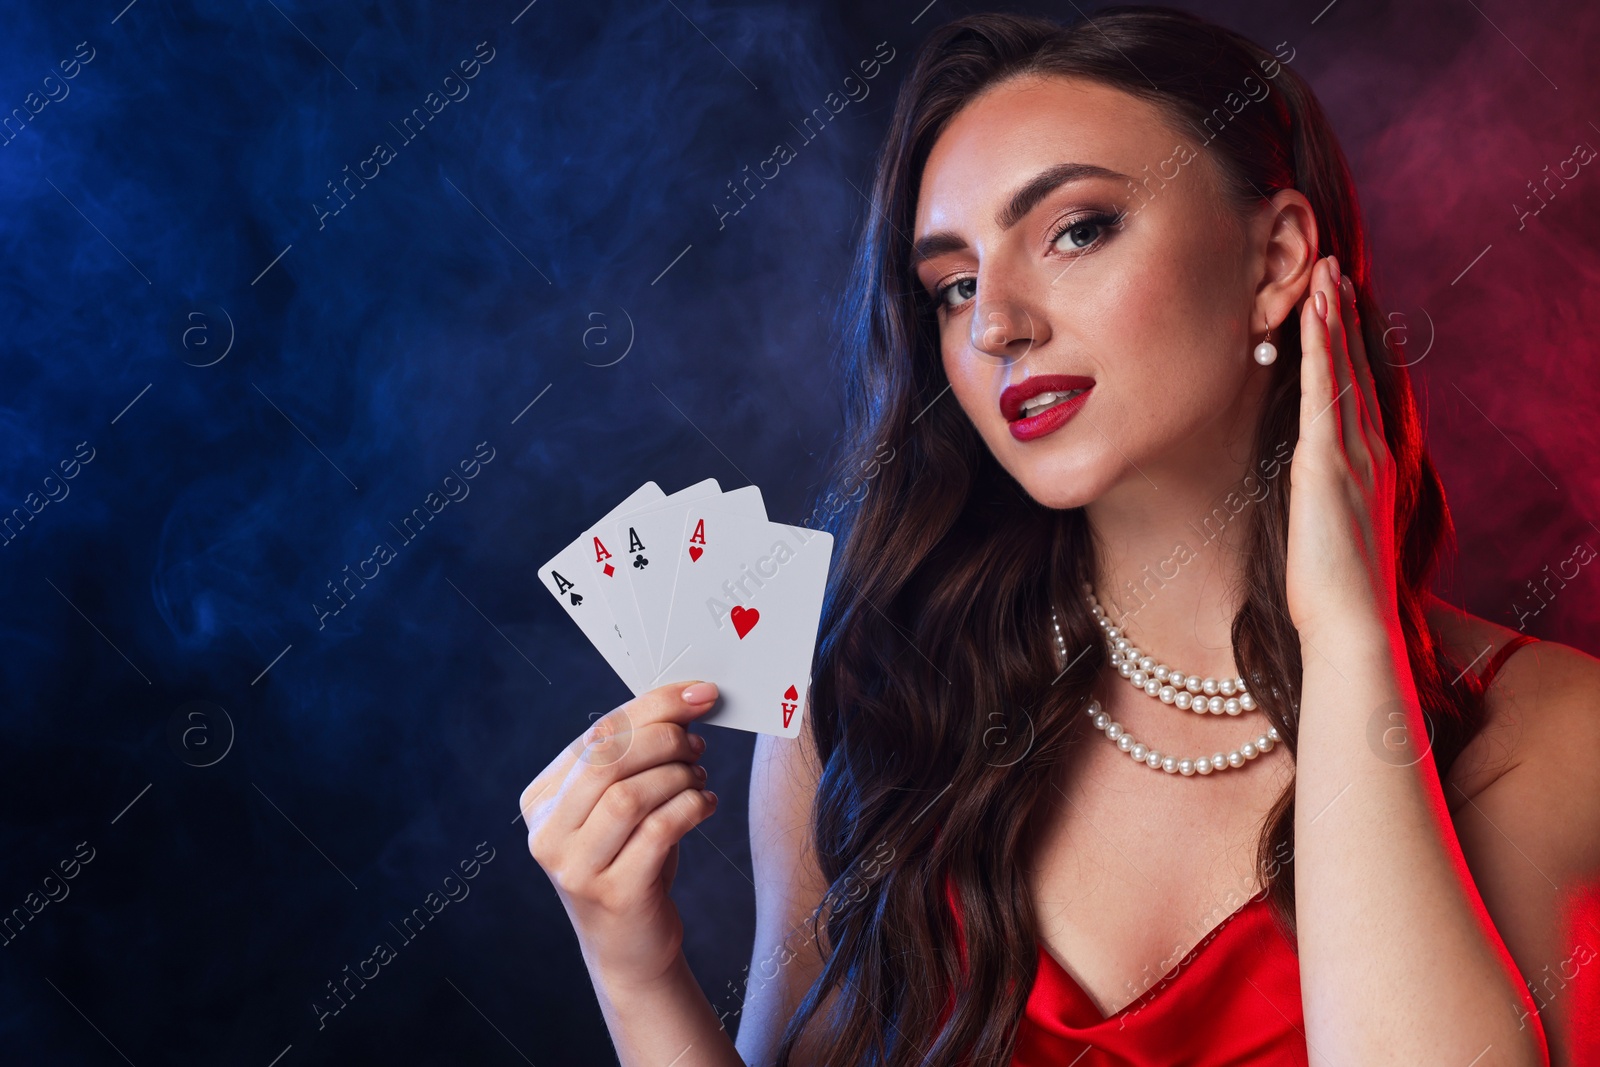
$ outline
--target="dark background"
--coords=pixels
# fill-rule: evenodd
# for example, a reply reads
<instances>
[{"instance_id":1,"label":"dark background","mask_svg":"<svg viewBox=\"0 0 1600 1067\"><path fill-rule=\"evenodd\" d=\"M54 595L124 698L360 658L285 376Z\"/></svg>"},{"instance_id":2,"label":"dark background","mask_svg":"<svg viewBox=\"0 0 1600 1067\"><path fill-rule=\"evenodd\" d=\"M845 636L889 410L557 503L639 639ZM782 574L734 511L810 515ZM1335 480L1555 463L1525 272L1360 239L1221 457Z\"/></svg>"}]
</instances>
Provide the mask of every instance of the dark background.
<instances>
[{"instance_id":1,"label":"dark background","mask_svg":"<svg viewBox=\"0 0 1600 1067\"><path fill-rule=\"evenodd\" d=\"M94 857L0 952L0 1060L22 1063L607 1063L613 1055L569 922L526 847L516 797L560 746L629 694L539 584L534 568L641 482L760 484L772 519L796 524L811 511L840 422L827 330L892 96L929 28L976 5L649 3L348 3L115 1L8 5L0 38L0 114L68 89L0 143L3 509L64 492L0 543L3 594L0 915L20 907L75 850ZM1286 41L1339 129L1362 190L1382 297L1407 342L1461 537L1442 589L1483 617L1595 652L1597 568L1586 568L1542 608L1528 590L1586 543L1598 549L1595 315L1600 161L1585 167L1536 216L1528 184L1600 136L1594 4L1312 2L1204 4L1196 8L1272 47ZM685 840L675 894L688 922L690 962L719 1010L736 1009L754 923L745 806L751 735L708 730L719 813ZM370 552L483 441L494 458L347 606L318 624L328 585ZM494 858L411 944L392 929L484 842ZM886 40L895 56L809 145L792 129ZM486 40L494 57L409 145L393 128ZM385 939L399 954L320 1030L312 1004ZM320 222L314 205L383 140L397 153L339 213ZM736 216L728 189L783 139L798 153ZM86 40L93 57L69 82L44 80ZM93 459L59 481L75 450ZM1025 8L1069 17L1072 3Z\"/></svg>"}]
</instances>

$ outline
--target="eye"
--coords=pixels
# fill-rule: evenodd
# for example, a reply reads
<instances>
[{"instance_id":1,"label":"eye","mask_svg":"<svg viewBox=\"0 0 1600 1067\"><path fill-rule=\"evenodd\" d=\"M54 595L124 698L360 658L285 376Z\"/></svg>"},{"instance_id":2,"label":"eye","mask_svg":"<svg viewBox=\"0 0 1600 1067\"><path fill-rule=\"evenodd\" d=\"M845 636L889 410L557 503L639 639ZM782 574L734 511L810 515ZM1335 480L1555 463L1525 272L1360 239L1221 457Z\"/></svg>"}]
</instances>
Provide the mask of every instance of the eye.
<instances>
[{"instance_id":1,"label":"eye","mask_svg":"<svg viewBox=\"0 0 1600 1067\"><path fill-rule=\"evenodd\" d=\"M1125 212L1107 213L1101 212L1068 220L1052 237L1051 246L1056 251L1079 253L1104 243L1101 234L1119 225L1124 219ZM975 296L977 279L969 276L952 281L936 289L932 297L932 304L937 309L953 310ZM949 296L954 292L961 298L953 303ZM1065 248L1061 245L1063 238L1069 242Z\"/></svg>"},{"instance_id":2,"label":"eye","mask_svg":"<svg viewBox=\"0 0 1600 1067\"><path fill-rule=\"evenodd\" d=\"M957 292L963 297L963 301L972 298L975 294L977 278L973 277L965 277L940 287L934 293L934 304L948 308L959 306L948 302L948 293Z\"/></svg>"},{"instance_id":3,"label":"eye","mask_svg":"<svg viewBox=\"0 0 1600 1067\"><path fill-rule=\"evenodd\" d=\"M1086 217L1070 220L1057 231L1052 239L1052 246L1061 251L1081 250L1093 246L1099 233L1115 227L1123 220L1123 213L1113 214L1097 213ZM1062 239L1066 238L1071 242L1068 247L1060 247Z\"/></svg>"}]
</instances>

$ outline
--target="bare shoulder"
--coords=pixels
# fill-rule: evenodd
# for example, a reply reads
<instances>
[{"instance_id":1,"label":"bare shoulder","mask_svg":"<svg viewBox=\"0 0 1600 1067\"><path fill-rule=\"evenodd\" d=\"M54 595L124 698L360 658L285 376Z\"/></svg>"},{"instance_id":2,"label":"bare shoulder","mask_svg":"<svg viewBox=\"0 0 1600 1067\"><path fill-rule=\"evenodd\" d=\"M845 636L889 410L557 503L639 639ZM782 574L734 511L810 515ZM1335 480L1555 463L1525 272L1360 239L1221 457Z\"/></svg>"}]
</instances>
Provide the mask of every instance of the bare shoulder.
<instances>
[{"instance_id":1,"label":"bare shoulder","mask_svg":"<svg viewBox=\"0 0 1600 1067\"><path fill-rule=\"evenodd\" d=\"M1454 810L1526 761L1566 763L1563 752L1596 751L1600 738L1600 660L1568 645L1541 640L1516 648L1502 663L1485 695L1485 725L1452 767L1446 787L1448 805ZM1451 656L1466 670L1479 675L1521 632L1470 614L1435 597L1430 597L1426 611L1429 626ZM1584 773L1576 764L1572 772Z\"/></svg>"},{"instance_id":2,"label":"bare shoulder","mask_svg":"<svg viewBox=\"0 0 1600 1067\"><path fill-rule=\"evenodd\" d=\"M1577 1064L1578 1049L1595 1047L1600 1028L1584 1008L1574 976L1596 956L1589 919L1600 904L1600 777L1594 774L1591 754L1600 750L1600 660L1556 642L1538 641L1516 649L1505 661L1486 692L1487 725L1453 766L1445 789L1462 854L1484 905L1527 984L1532 1003L1518 1009L1526 1024L1534 1012L1545 1030L1553 1065ZM1513 638L1515 632L1445 606L1429 609L1430 625L1463 664L1487 650L1476 671Z\"/></svg>"}]
</instances>

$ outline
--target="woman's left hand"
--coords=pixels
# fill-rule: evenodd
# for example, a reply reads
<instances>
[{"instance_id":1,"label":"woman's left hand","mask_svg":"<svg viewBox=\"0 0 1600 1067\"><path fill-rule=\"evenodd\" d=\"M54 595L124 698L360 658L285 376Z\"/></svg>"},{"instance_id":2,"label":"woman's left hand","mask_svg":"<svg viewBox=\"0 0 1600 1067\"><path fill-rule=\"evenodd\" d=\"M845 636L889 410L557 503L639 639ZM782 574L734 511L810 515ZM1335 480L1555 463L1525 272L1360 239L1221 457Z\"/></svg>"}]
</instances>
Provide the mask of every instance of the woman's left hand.
<instances>
[{"instance_id":1,"label":"woman's left hand","mask_svg":"<svg viewBox=\"0 0 1600 1067\"><path fill-rule=\"evenodd\" d=\"M1301 369L1300 437L1291 462L1287 557L1287 604L1303 644L1333 640L1333 634L1397 632L1394 461L1386 442L1351 284L1338 276L1331 256L1314 265L1310 289L1300 311Z\"/></svg>"}]
</instances>

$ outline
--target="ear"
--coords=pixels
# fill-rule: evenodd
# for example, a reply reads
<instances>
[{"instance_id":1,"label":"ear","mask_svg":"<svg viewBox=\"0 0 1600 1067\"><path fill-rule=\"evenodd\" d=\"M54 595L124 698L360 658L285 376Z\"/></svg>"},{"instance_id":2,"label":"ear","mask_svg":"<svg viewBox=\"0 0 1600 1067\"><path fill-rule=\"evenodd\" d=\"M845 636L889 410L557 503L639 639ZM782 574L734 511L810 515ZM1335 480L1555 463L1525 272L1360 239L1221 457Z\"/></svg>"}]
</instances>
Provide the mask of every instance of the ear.
<instances>
[{"instance_id":1,"label":"ear","mask_svg":"<svg viewBox=\"0 0 1600 1067\"><path fill-rule=\"evenodd\" d=\"M1319 255L1317 220L1308 199L1298 190L1285 188L1260 205L1250 227L1250 239L1256 254L1258 286L1252 311L1251 330L1259 329L1264 321L1279 326L1309 291L1311 276Z\"/></svg>"}]
</instances>

